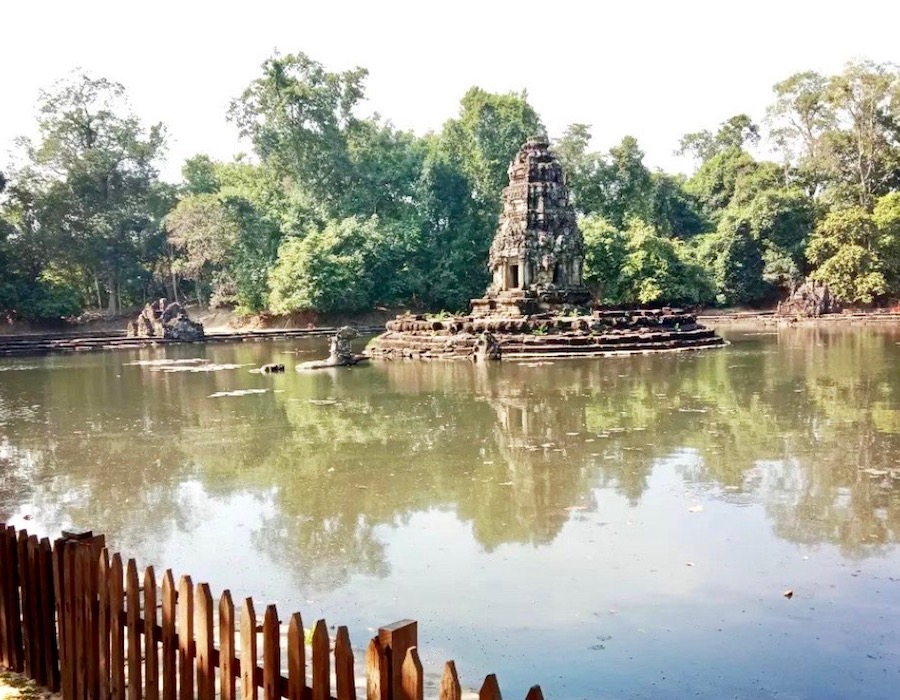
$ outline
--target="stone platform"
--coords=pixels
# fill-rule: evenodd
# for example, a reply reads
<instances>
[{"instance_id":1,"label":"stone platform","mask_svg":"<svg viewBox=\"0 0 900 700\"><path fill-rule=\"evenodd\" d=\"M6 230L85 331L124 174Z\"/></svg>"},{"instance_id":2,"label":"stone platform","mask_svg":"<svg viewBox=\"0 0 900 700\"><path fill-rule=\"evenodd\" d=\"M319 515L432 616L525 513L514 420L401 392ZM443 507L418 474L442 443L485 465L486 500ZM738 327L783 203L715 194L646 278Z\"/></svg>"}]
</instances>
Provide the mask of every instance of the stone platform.
<instances>
[{"instance_id":1,"label":"stone platform","mask_svg":"<svg viewBox=\"0 0 900 700\"><path fill-rule=\"evenodd\" d=\"M373 339L366 348L366 354L373 359L475 359L477 350L476 344L484 332L490 334L499 345L502 359L513 360L595 356L709 348L722 346L727 343L711 329L698 324L694 315L675 309L634 311L595 311L591 315L563 316L550 314L521 317L492 317L464 316L445 318L429 318L423 315L404 315L387 323L386 332Z\"/></svg>"}]
</instances>

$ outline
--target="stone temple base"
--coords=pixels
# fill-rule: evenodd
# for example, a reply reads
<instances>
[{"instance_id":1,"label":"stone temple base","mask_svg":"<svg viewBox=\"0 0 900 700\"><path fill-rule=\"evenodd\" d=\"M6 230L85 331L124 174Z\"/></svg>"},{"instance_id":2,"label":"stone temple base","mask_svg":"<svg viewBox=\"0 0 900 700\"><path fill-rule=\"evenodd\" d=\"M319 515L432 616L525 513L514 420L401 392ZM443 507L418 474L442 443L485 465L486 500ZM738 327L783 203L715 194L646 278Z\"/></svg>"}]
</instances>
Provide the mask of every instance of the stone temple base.
<instances>
[{"instance_id":1,"label":"stone temple base","mask_svg":"<svg viewBox=\"0 0 900 700\"><path fill-rule=\"evenodd\" d=\"M500 344L503 360L523 360L553 357L575 357L721 347L727 343L712 330L697 323L695 316L679 310L663 309L637 311L595 311L592 315L569 316L549 314L521 317L489 316L465 316L440 319L417 315L400 316L386 324L386 332L373 339L366 348L366 354L373 359L467 359L473 357L477 338L484 332L490 332Z\"/></svg>"},{"instance_id":2,"label":"stone temple base","mask_svg":"<svg viewBox=\"0 0 900 700\"><path fill-rule=\"evenodd\" d=\"M490 293L483 298L471 300L471 316L476 317L511 317L515 318L550 313L559 315L561 309L571 309L574 314L579 308L588 306L591 300L591 293L582 287L562 290L546 290L538 292L529 290L515 290Z\"/></svg>"}]
</instances>

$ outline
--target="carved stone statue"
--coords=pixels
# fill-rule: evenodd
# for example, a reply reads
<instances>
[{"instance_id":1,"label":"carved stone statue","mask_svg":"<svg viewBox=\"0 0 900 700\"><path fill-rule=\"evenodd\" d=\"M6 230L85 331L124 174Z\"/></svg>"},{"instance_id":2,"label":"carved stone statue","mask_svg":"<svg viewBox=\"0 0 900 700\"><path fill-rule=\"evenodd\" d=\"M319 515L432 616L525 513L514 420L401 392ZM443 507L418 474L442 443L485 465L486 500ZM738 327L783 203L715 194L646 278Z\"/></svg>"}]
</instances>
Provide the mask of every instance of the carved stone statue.
<instances>
[{"instance_id":1,"label":"carved stone statue","mask_svg":"<svg viewBox=\"0 0 900 700\"><path fill-rule=\"evenodd\" d=\"M351 366L367 360L367 356L360 354L355 354L352 349L352 341L358 337L357 331L349 326L343 326L329 340L329 356L327 360L304 362L297 366L297 370L321 369L330 367Z\"/></svg>"},{"instance_id":2,"label":"carved stone statue","mask_svg":"<svg viewBox=\"0 0 900 700\"><path fill-rule=\"evenodd\" d=\"M477 362L494 361L500 360L502 356L502 352L500 344L496 337L488 331L484 331L476 338L474 349L473 360Z\"/></svg>"},{"instance_id":3,"label":"carved stone statue","mask_svg":"<svg viewBox=\"0 0 900 700\"><path fill-rule=\"evenodd\" d=\"M352 348L352 341L358 337L357 331L351 327L345 326L340 328L337 332L330 340L330 353L328 362L334 365L339 365L350 364L354 355Z\"/></svg>"}]
</instances>

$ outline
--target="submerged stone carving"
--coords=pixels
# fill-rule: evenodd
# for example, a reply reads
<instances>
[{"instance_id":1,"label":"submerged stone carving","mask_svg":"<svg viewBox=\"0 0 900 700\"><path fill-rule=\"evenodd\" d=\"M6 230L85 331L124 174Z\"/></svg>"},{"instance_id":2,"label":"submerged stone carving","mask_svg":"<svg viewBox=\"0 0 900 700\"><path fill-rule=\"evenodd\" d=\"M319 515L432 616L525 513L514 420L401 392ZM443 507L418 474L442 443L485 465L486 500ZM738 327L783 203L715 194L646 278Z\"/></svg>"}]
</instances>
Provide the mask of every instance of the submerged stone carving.
<instances>
[{"instance_id":1,"label":"submerged stone carving","mask_svg":"<svg viewBox=\"0 0 900 700\"><path fill-rule=\"evenodd\" d=\"M343 326L329 340L329 356L326 360L305 362L297 366L297 370L306 370L355 365L368 359L366 355L353 353L352 341L358 337L358 332L350 326Z\"/></svg>"},{"instance_id":2,"label":"submerged stone carving","mask_svg":"<svg viewBox=\"0 0 900 700\"><path fill-rule=\"evenodd\" d=\"M815 318L825 314L838 312L840 309L827 284L818 282L808 278L804 283L794 290L788 298L778 304L776 314L780 316L794 316Z\"/></svg>"},{"instance_id":3,"label":"submerged stone carving","mask_svg":"<svg viewBox=\"0 0 900 700\"><path fill-rule=\"evenodd\" d=\"M202 324L191 320L178 302L167 304L166 298L161 298L156 302L147 304L141 312L136 320L129 323L126 329L126 337L147 338L156 338L189 342L198 341L205 339L205 332Z\"/></svg>"}]
</instances>

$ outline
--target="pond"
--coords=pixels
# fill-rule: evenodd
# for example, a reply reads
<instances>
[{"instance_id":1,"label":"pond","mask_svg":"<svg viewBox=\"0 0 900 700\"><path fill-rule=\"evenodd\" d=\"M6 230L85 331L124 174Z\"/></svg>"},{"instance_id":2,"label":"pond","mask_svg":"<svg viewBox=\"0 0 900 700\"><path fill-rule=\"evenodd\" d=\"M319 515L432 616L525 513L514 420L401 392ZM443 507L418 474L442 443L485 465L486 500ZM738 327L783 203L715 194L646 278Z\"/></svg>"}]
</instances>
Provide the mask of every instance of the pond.
<instances>
[{"instance_id":1,"label":"pond","mask_svg":"<svg viewBox=\"0 0 900 700\"><path fill-rule=\"evenodd\" d=\"M303 375L289 370L297 362L326 355L325 342L214 345L0 360L0 520L50 537L69 525L105 533L109 546L146 564L209 581L213 589L277 604L283 618L298 609L309 626L318 617L349 626L354 645L364 646L375 628L401 618L417 618L425 670L439 671L444 659L455 658L463 686L477 687L486 673L497 672L505 697L523 697L529 685L539 682L548 698L712 697L895 698L900 671L900 329L804 329L725 332L732 344L724 350L527 364L389 363ZM255 375L248 370L271 361L289 365L284 375Z\"/></svg>"}]
</instances>

